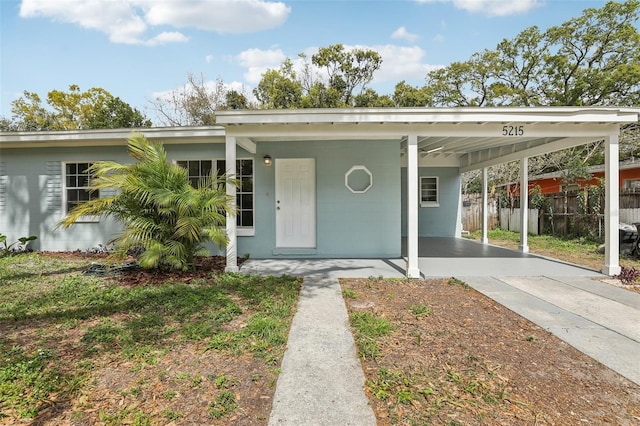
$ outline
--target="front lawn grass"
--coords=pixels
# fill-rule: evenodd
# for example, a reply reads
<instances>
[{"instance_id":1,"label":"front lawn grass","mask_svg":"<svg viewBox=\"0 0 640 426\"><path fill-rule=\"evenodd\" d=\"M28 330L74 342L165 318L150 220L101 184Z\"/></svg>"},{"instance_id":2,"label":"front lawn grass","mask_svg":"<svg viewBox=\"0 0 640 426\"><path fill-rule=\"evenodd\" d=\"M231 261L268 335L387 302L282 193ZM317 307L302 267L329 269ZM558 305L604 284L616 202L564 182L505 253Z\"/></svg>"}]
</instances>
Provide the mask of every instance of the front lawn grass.
<instances>
[{"instance_id":1,"label":"front lawn grass","mask_svg":"<svg viewBox=\"0 0 640 426\"><path fill-rule=\"evenodd\" d=\"M0 258L0 424L26 421L35 418L44 410L53 406L67 407L69 413L61 414L61 419L82 419L89 422L100 421L110 424L129 424L145 417L155 424L185 415L166 395L180 395L184 399L188 389L207 388L211 399L201 408L206 414L210 410L211 421L231 414L244 398L232 403L239 389L219 389L214 385L216 374L208 374L204 362L189 360L203 369L184 384L179 379L182 369L180 354L189 350L205 358L233 359L242 358L263 366L261 371L271 371L275 375L285 349L287 335L296 304L301 281L292 277L259 277L236 274L215 274L187 282L164 282L143 286L126 286L107 278L86 276L82 272L90 263L86 258L44 256L36 252ZM124 366L131 377L146 369L135 386L107 390L99 377L103 367ZM92 395L112 391L137 402L111 413L108 405L104 407ZM155 387L165 405L160 412L141 403L143 394ZM265 382L274 383L275 377L265 377ZM161 365L170 365L167 369L155 371ZM266 374L253 372L254 376L261 377Z\"/></svg>"},{"instance_id":2,"label":"front lawn grass","mask_svg":"<svg viewBox=\"0 0 640 426\"><path fill-rule=\"evenodd\" d=\"M557 236L547 235L528 235L528 242L530 253L536 254L564 261L596 270L600 270L604 263L604 255L597 252L600 243L583 238L562 238ZM495 245L517 250L519 243L519 233L497 229L488 231L489 243ZM624 267L640 267L640 261L636 258L620 255L620 265ZM471 233L471 238L478 240L481 239L481 231L475 231Z\"/></svg>"}]
</instances>

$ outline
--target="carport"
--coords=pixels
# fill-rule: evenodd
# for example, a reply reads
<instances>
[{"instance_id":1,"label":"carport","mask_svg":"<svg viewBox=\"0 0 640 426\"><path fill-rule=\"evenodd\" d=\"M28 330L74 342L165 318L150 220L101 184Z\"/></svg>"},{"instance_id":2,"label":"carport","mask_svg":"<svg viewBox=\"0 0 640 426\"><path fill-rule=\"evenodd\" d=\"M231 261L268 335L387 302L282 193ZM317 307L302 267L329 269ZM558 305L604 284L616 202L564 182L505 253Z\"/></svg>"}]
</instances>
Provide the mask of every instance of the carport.
<instances>
[{"instance_id":1,"label":"carport","mask_svg":"<svg viewBox=\"0 0 640 426\"><path fill-rule=\"evenodd\" d=\"M420 220L419 167L454 167L461 173L482 169L483 183L483 211L482 242L487 244L487 169L494 165L515 161L520 163L521 212L520 253L528 253L527 231L528 158L604 139L605 155L605 258L602 272L610 276L620 273L618 239L618 161L618 142L621 125L638 122L639 109L608 107L533 107L521 108L497 107L492 108L441 108L321 109L254 111L221 111L217 116L217 122L226 128L226 163L231 166L227 173L235 174L236 147L240 146L252 153L256 153L256 145L264 141L284 140L297 141L341 140L395 140L402 143L401 162L407 169L406 197L407 201L406 276L417 279L422 275L431 276L430 265L420 261ZM230 240L227 250L227 271L237 271L237 234L235 220L227 220L227 232ZM236 187L227 185L228 196L236 197ZM459 231L451 237L460 237Z\"/></svg>"},{"instance_id":2,"label":"carport","mask_svg":"<svg viewBox=\"0 0 640 426\"><path fill-rule=\"evenodd\" d=\"M422 237L418 239L418 264L423 276L430 277L454 277L458 278L473 277L519 276L524 277L540 276L573 277L580 276L584 277L605 278L600 272L553 259L496 246L490 244L464 238ZM403 256L406 256L406 239L403 243Z\"/></svg>"}]
</instances>

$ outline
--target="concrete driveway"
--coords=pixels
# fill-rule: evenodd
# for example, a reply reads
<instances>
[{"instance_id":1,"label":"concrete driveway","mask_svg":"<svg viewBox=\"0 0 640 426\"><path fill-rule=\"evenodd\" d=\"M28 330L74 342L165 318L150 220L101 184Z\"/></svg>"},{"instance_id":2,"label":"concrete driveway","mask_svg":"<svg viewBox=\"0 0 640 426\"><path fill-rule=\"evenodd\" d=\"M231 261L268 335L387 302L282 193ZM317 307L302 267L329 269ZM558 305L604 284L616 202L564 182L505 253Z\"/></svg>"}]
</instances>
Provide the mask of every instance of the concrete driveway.
<instances>
[{"instance_id":1,"label":"concrete driveway","mask_svg":"<svg viewBox=\"0 0 640 426\"><path fill-rule=\"evenodd\" d=\"M640 385L640 294L606 283L609 278L599 272L554 260L463 239L439 238L420 238L419 264L424 277L457 277L492 299L531 321L622 375ZM319 279L334 279L342 277L376 277L401 278L405 276L405 259L271 259L261 260L251 259L242 265L241 272L276 275L286 274Z\"/></svg>"}]
</instances>

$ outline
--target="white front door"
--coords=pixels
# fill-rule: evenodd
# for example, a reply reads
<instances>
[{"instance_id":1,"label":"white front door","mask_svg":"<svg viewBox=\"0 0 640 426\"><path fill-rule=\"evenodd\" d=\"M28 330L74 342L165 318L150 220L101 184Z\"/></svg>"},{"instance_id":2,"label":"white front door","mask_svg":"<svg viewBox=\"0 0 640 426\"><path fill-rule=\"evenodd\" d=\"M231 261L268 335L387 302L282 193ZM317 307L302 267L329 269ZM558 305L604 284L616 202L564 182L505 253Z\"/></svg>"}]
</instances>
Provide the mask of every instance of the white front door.
<instances>
[{"instance_id":1,"label":"white front door","mask_svg":"<svg viewBox=\"0 0 640 426\"><path fill-rule=\"evenodd\" d=\"M275 197L276 219L276 248L316 248L316 196L315 173L315 159L275 159L276 185Z\"/></svg>"}]
</instances>

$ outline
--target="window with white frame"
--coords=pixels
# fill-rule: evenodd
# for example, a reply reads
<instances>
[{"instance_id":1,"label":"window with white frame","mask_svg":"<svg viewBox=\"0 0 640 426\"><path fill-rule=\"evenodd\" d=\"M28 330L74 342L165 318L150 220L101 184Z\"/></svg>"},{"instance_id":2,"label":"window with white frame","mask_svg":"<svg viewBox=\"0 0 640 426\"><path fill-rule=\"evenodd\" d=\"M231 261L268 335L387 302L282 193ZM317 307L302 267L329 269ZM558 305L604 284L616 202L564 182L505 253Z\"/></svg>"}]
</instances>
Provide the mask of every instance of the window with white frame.
<instances>
[{"instance_id":1,"label":"window with white frame","mask_svg":"<svg viewBox=\"0 0 640 426\"><path fill-rule=\"evenodd\" d=\"M624 189L636 190L640 189L640 179L624 179L623 184Z\"/></svg>"},{"instance_id":2,"label":"window with white frame","mask_svg":"<svg viewBox=\"0 0 640 426\"><path fill-rule=\"evenodd\" d=\"M87 188L91 185L91 176L88 170L93 163L89 162L66 162L64 165L64 181L65 213L69 212L75 207L90 200L99 198L99 191L91 191Z\"/></svg>"},{"instance_id":3,"label":"window with white frame","mask_svg":"<svg viewBox=\"0 0 640 426\"><path fill-rule=\"evenodd\" d=\"M438 207L439 205L438 177L420 177L420 203L422 207Z\"/></svg>"},{"instance_id":4,"label":"window with white frame","mask_svg":"<svg viewBox=\"0 0 640 426\"><path fill-rule=\"evenodd\" d=\"M181 160L176 162L176 163L187 170L190 182L193 187L197 187L200 181L210 175L215 160Z\"/></svg>"},{"instance_id":5,"label":"window with white frame","mask_svg":"<svg viewBox=\"0 0 640 426\"><path fill-rule=\"evenodd\" d=\"M254 224L254 202L253 179L253 159L238 159L236 162L236 179L239 183L236 193L237 225L240 228L253 228ZM209 175L212 170L216 170L218 175L223 175L226 171L226 160L177 160L176 164L187 169L190 182L193 186L197 186L199 181Z\"/></svg>"}]
</instances>

